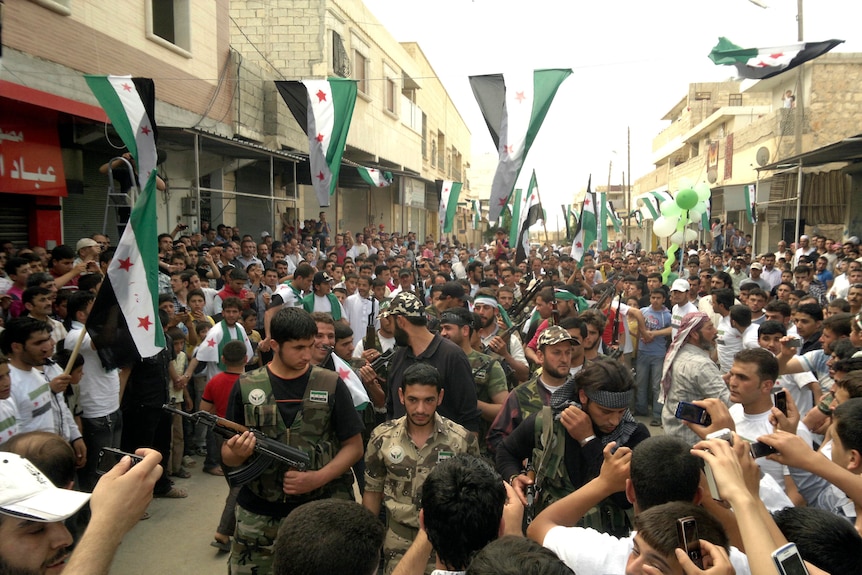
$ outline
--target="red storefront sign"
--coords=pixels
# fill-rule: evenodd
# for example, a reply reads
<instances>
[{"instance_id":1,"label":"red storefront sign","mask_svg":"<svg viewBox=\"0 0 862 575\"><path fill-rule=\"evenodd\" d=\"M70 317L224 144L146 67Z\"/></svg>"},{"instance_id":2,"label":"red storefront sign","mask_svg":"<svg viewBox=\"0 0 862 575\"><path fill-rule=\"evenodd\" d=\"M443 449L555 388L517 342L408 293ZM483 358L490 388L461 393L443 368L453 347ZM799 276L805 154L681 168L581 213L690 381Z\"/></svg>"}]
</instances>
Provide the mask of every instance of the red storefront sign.
<instances>
[{"instance_id":1,"label":"red storefront sign","mask_svg":"<svg viewBox=\"0 0 862 575\"><path fill-rule=\"evenodd\" d=\"M31 106L9 100L3 100L0 106L0 192L44 196L63 197L67 196L65 177L57 126L57 115L55 111Z\"/></svg>"}]
</instances>

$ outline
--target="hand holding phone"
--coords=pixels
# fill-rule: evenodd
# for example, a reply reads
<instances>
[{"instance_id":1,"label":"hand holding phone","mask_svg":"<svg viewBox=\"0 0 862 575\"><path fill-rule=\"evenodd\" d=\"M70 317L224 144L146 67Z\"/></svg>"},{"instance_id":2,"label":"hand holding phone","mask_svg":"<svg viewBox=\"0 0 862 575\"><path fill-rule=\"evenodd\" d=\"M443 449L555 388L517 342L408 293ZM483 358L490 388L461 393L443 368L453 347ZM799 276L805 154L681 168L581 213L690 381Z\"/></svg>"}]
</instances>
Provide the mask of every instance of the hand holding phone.
<instances>
[{"instance_id":1,"label":"hand holding phone","mask_svg":"<svg viewBox=\"0 0 862 575\"><path fill-rule=\"evenodd\" d=\"M691 516L677 519L678 545L698 568L703 569L703 563L698 532L696 519Z\"/></svg>"},{"instance_id":2,"label":"hand holding phone","mask_svg":"<svg viewBox=\"0 0 862 575\"><path fill-rule=\"evenodd\" d=\"M809 573L795 544L791 542L781 547L772 553L772 558L780 575L808 575Z\"/></svg>"},{"instance_id":3,"label":"hand holding phone","mask_svg":"<svg viewBox=\"0 0 862 575\"><path fill-rule=\"evenodd\" d=\"M773 397L774 401L774 405L783 413L785 417L788 415L787 400L787 392L783 389L776 392Z\"/></svg>"},{"instance_id":4,"label":"hand holding phone","mask_svg":"<svg viewBox=\"0 0 862 575\"><path fill-rule=\"evenodd\" d=\"M143 460L143 457L133 454L124 452L118 449L106 447L99 450L96 474L103 475L108 472L125 456L131 457L131 464L130 468L135 466L138 463Z\"/></svg>"},{"instance_id":5,"label":"hand holding phone","mask_svg":"<svg viewBox=\"0 0 862 575\"><path fill-rule=\"evenodd\" d=\"M712 422L711 418L705 409L692 403L680 401L678 404L675 415L676 418L700 425L709 426Z\"/></svg>"}]
</instances>

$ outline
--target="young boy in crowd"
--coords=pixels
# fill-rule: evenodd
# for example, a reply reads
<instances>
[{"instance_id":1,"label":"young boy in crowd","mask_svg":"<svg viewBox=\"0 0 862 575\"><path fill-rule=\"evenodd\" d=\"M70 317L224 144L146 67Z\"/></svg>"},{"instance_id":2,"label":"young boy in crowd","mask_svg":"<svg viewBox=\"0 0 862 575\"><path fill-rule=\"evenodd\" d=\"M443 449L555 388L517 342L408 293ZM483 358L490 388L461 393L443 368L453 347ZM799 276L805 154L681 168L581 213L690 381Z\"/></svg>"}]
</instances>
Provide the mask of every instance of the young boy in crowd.
<instances>
[{"instance_id":1,"label":"young boy in crowd","mask_svg":"<svg viewBox=\"0 0 862 575\"><path fill-rule=\"evenodd\" d=\"M188 478L192 475L183 467L184 441L183 419L180 415L172 414L171 431L172 436L171 447L171 458L169 462L169 474L174 477L183 478ZM185 352L186 339L182 330L174 326L166 331L171 338L173 343L175 356L173 363L176 373L185 373L189 360ZM179 383L172 383L169 388L169 400L172 406L178 409L192 409L192 400L188 390L187 379L181 379Z\"/></svg>"},{"instance_id":2,"label":"young boy in crowd","mask_svg":"<svg viewBox=\"0 0 862 575\"><path fill-rule=\"evenodd\" d=\"M258 347L262 339L260 333L256 330L258 318L258 314L256 310L252 309L247 309L242 312L242 318L241 322L244 328L254 353L244 369L250 371L261 366L260 352L258 351Z\"/></svg>"},{"instance_id":3,"label":"young boy in crowd","mask_svg":"<svg viewBox=\"0 0 862 575\"><path fill-rule=\"evenodd\" d=\"M224 346L221 359L226 368L224 372L218 374L207 382L201 402L201 410L213 413L219 417L224 418L226 414L230 395L240 375L244 372L246 365L245 345L238 341L231 341ZM234 532L236 498L240 487L231 487L225 502L225 506L217 529L211 545L217 548L222 552L230 552L230 539ZM208 447L211 452L219 453L222 441L220 437L212 441ZM209 470L205 468L205 472L215 475L224 475L220 466Z\"/></svg>"}]
</instances>

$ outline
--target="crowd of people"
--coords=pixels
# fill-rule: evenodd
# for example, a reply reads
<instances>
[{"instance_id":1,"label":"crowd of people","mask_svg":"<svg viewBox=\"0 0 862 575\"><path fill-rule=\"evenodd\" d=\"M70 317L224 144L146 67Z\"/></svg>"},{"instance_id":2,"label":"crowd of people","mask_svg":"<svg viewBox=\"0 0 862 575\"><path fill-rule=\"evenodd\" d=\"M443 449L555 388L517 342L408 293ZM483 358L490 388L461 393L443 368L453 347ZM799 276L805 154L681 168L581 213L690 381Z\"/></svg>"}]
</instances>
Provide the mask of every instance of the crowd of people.
<instances>
[{"instance_id":1,"label":"crowd of people","mask_svg":"<svg viewBox=\"0 0 862 575\"><path fill-rule=\"evenodd\" d=\"M334 230L322 211L317 219L254 236L223 224L192 233L181 225L159 236L159 320L167 342L160 354L108 371L86 322L112 261L111 239L103 233L52 249L1 245L0 320L0 483L0 572L107 572L121 538L143 517L151 497L186 498L193 468L228 479L228 492L211 545L227 554L231 573L488 573L713 573L776 573L771 553L793 541L811 573L851 573L862 558L862 480L862 272L857 238L840 243L818 236L756 255L746 238L730 241L720 225L710 246L691 245L673 258L678 264L668 273L665 252L642 250L639 241L618 242L612 250L591 249L576 263L564 247L541 245L518 262L501 229L491 244L476 246L367 228L357 233ZM232 422L237 434L227 437L164 406L191 413L203 411ZM700 541L680 550L676 523L695 519ZM267 442L283 443L303 454L301 465L272 455ZM129 456L109 464L103 455L116 449L142 458L135 466Z\"/></svg>"}]
</instances>

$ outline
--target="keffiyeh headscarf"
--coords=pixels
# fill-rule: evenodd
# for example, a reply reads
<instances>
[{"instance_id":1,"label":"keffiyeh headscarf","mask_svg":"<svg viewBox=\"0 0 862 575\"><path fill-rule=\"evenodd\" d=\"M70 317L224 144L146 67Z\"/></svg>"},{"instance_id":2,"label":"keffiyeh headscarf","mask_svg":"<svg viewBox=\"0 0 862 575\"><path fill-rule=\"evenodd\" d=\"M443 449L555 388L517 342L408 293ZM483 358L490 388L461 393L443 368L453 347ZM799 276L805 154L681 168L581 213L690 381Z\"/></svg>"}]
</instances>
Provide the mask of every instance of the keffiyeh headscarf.
<instances>
[{"instance_id":1,"label":"keffiyeh headscarf","mask_svg":"<svg viewBox=\"0 0 862 575\"><path fill-rule=\"evenodd\" d=\"M681 347L685 344L689 334L702 328L710 318L706 313L700 312L693 312L684 316L681 322L680 327L668 350L664 360L661 381L662 392L661 397L661 402L663 403L668 394L672 379L672 366Z\"/></svg>"}]
</instances>

